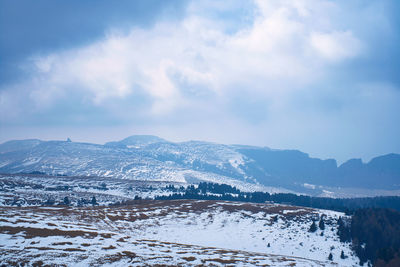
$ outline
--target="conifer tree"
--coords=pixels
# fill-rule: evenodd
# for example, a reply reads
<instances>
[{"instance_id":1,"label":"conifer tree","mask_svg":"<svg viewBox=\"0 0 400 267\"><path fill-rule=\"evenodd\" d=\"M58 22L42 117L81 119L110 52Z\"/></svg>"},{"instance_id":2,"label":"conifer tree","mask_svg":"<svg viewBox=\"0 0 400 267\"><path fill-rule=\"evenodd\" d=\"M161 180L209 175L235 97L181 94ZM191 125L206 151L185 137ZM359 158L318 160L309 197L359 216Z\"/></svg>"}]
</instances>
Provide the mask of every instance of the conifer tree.
<instances>
[{"instance_id":1,"label":"conifer tree","mask_svg":"<svg viewBox=\"0 0 400 267\"><path fill-rule=\"evenodd\" d=\"M331 252L328 257L328 260L332 261L333 260L333 256Z\"/></svg>"},{"instance_id":2,"label":"conifer tree","mask_svg":"<svg viewBox=\"0 0 400 267\"><path fill-rule=\"evenodd\" d=\"M322 216L319 222L319 227L321 230L325 230L325 224L323 218Z\"/></svg>"},{"instance_id":3,"label":"conifer tree","mask_svg":"<svg viewBox=\"0 0 400 267\"><path fill-rule=\"evenodd\" d=\"M342 249L340 257L341 259L345 259L346 257L343 250Z\"/></svg>"},{"instance_id":4,"label":"conifer tree","mask_svg":"<svg viewBox=\"0 0 400 267\"><path fill-rule=\"evenodd\" d=\"M69 205L70 203L70 201L68 197L66 196L65 196L63 201L65 205Z\"/></svg>"},{"instance_id":5,"label":"conifer tree","mask_svg":"<svg viewBox=\"0 0 400 267\"><path fill-rule=\"evenodd\" d=\"M309 232L315 232L317 229L317 227L314 220L312 224L310 227Z\"/></svg>"},{"instance_id":6,"label":"conifer tree","mask_svg":"<svg viewBox=\"0 0 400 267\"><path fill-rule=\"evenodd\" d=\"M350 228L346 226L342 218L343 217L339 217L338 224L338 234L341 242L346 242L351 241L351 237Z\"/></svg>"},{"instance_id":7,"label":"conifer tree","mask_svg":"<svg viewBox=\"0 0 400 267\"><path fill-rule=\"evenodd\" d=\"M96 199L95 196L93 196L91 202L92 205L94 206L98 204Z\"/></svg>"}]
</instances>

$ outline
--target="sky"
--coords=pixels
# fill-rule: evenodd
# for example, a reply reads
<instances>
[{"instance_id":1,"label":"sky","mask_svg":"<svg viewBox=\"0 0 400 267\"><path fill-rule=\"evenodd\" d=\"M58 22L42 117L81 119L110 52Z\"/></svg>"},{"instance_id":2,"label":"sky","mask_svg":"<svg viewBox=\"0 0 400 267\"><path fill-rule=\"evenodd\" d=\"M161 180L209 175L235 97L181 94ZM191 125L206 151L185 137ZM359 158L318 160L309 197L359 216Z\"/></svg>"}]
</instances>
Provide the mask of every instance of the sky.
<instances>
[{"instance_id":1,"label":"sky","mask_svg":"<svg viewBox=\"0 0 400 267\"><path fill-rule=\"evenodd\" d=\"M120 1L0 0L0 142L17 139L65 140L69 137L74 141L100 143L122 139L133 134L153 134L172 141L200 140L229 144L242 144L262 146L278 149L297 149L309 153L311 157L334 158L341 162L351 158L362 158L365 162L378 155L400 152L400 2L395 0L344 1L306 0L203 1L159 0Z\"/></svg>"}]
</instances>

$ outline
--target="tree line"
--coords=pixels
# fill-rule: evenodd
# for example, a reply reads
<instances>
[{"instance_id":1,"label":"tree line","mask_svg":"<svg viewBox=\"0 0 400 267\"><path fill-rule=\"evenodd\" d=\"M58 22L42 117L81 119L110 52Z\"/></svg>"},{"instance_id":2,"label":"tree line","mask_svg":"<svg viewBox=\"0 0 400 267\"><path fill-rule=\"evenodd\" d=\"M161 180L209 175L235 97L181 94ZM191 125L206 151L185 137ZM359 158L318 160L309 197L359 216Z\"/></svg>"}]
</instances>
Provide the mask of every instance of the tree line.
<instances>
[{"instance_id":1,"label":"tree line","mask_svg":"<svg viewBox=\"0 0 400 267\"><path fill-rule=\"evenodd\" d=\"M251 202L258 203L269 202L322 209L326 209L344 212L347 214L351 214L358 209L373 208L385 208L394 209L400 211L400 197L393 196L379 197L353 198L339 198L317 197L287 193L270 194L265 192L242 192L238 189L229 185L203 182L201 182L197 186L191 185L185 188L184 187L176 188L172 185L167 186L167 189L173 191L174 193L168 196L158 196L154 199L164 200L173 199L191 199L214 200L223 200L232 201Z\"/></svg>"}]
</instances>

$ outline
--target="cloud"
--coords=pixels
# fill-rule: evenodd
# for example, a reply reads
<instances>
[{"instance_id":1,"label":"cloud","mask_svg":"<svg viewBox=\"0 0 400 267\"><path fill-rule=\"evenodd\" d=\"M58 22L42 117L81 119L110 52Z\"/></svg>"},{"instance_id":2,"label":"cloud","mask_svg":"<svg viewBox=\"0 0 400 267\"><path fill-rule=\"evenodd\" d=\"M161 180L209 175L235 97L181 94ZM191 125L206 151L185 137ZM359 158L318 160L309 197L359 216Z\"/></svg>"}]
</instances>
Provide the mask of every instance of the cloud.
<instances>
[{"instance_id":1,"label":"cloud","mask_svg":"<svg viewBox=\"0 0 400 267\"><path fill-rule=\"evenodd\" d=\"M358 39L354 37L351 31L347 31L343 32L321 33L316 32L311 34L310 39L311 44L321 56L329 60L334 61L338 61L349 58L352 58L360 54L362 50L361 43Z\"/></svg>"},{"instance_id":2,"label":"cloud","mask_svg":"<svg viewBox=\"0 0 400 267\"><path fill-rule=\"evenodd\" d=\"M361 42L350 30L343 32L336 32L332 28L332 33L326 34L317 33L318 25L311 27L298 18L311 16L304 5L299 7L299 2L287 2L281 6L269 6L262 1L256 3L255 9L262 12L255 12L252 24L244 28L239 28L233 33L226 33L222 22L217 19L210 19L196 13L196 3L192 4L192 13L181 22L162 22L149 29L134 28L127 34L111 31L105 38L90 45L44 56L37 56L32 59L34 67L34 79L37 84L30 94L34 100L41 104L64 94L71 90L81 90L83 97L89 97L92 102L99 105L111 98L123 98L137 90L142 90L154 99L152 111L171 111L177 106L182 105L191 100L186 91L190 90L195 95L205 93L225 94L235 84L243 84L247 90L258 90L265 91L266 95L273 97L275 90L285 90L284 85L279 89L274 86L269 89L269 84L277 83L282 79L292 79L292 83L313 82L320 68L329 61L340 61L357 56Z\"/></svg>"},{"instance_id":3,"label":"cloud","mask_svg":"<svg viewBox=\"0 0 400 267\"><path fill-rule=\"evenodd\" d=\"M28 0L19 1L0 1L0 48L0 85L11 81L15 81L24 73L19 70L17 62L34 53L49 53L81 46L103 38L105 28L117 28L122 31L128 29L134 25L144 28L151 27L155 21L166 18L179 20L183 16L187 1L183 0L156 0L138 1L122 0L112 4L106 0L98 0L95 4L91 2L73 1L63 2L43 0L34 3Z\"/></svg>"}]
</instances>

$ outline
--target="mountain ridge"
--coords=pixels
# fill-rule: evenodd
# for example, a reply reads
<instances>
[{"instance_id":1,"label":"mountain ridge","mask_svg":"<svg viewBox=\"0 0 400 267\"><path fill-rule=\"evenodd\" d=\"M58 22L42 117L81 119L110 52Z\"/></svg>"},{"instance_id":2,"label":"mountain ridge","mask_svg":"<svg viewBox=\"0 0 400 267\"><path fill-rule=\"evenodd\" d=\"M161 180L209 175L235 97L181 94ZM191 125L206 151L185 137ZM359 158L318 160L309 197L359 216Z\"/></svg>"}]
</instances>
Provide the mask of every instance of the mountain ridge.
<instances>
[{"instance_id":1,"label":"mountain ridge","mask_svg":"<svg viewBox=\"0 0 400 267\"><path fill-rule=\"evenodd\" d=\"M134 179L187 182L200 181L218 182L231 184L240 183L257 184L269 187L280 187L297 192L307 190L305 185L310 185L322 192L322 187L346 187L393 190L400 189L400 155L394 153L378 156L365 163L360 159L351 159L338 166L336 159L326 159L312 158L308 154L298 150L280 150L261 147L241 145L228 145L201 141L171 142L156 136L131 136L119 141L108 142L103 145L98 144L64 141L42 141L37 139L19 140L13 140L0 144L0 172L8 173L31 172L37 171L54 175L88 175L107 176L125 179Z\"/></svg>"}]
</instances>

